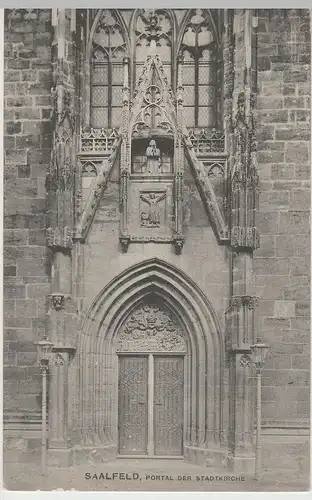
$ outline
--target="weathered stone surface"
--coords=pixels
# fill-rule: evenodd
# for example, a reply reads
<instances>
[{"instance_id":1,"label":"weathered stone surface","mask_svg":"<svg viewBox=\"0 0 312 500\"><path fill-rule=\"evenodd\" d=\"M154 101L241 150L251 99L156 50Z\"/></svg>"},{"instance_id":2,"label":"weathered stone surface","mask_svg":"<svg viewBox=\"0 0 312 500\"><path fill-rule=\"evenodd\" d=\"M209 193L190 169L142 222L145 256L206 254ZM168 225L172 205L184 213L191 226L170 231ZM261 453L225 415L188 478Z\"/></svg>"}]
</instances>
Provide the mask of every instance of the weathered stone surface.
<instances>
[{"instance_id":1,"label":"weathered stone surface","mask_svg":"<svg viewBox=\"0 0 312 500\"><path fill-rule=\"evenodd\" d=\"M260 207L268 212L260 215L260 227L268 239L268 232L274 239L274 252L267 247L269 240L264 240L263 254L260 249L255 255L254 269L255 273L254 281L262 298L271 297L274 302L274 319L261 312L260 323L260 333L271 346L268 364L270 370L265 371L263 383L264 398L270 401L270 405L264 404L265 419L282 422L293 421L307 413L307 409L292 403L297 400L298 385L302 386L300 397L308 402L307 377L309 368L306 360L305 349L310 337L308 322L300 321L300 314L308 314L309 274L308 264L310 252L309 218L310 200L309 182L305 186L301 182L310 180L310 142L311 134L310 121L311 111L303 97L311 95L310 78L310 38L303 11L296 18L289 15L281 16L277 9L271 17L265 10L259 12L260 39L265 45L262 51L266 58L266 67L259 61L258 81L260 85L260 102L265 106L271 102L272 109L268 110L268 116L264 110L258 115L265 120L271 118L271 125L267 124L264 132L257 132L258 140L265 141L265 160L268 164L265 179L260 169L260 177L266 181L261 183ZM284 144L284 160L274 163L274 157L277 151L274 140ZM295 392L288 394L278 385L282 385ZM306 65L300 55L307 54ZM283 101L283 109L278 109L278 102ZM269 214L271 203L274 210ZM300 357L304 360L300 366Z\"/></svg>"},{"instance_id":2,"label":"weathered stone surface","mask_svg":"<svg viewBox=\"0 0 312 500\"><path fill-rule=\"evenodd\" d=\"M48 277L48 270L45 247L45 194L38 197L38 177L44 177L46 173L46 166L50 160L50 150L41 150L44 137L47 133L46 122L42 120L41 105L46 111L47 101L40 105L40 99L50 96L52 85L52 65L44 71L38 68L38 50L44 63L51 62L50 55L51 31L47 30L46 19L50 18L51 12L42 10L32 21L20 18L13 20L6 34L13 44L5 48L6 67L5 74L5 132L8 138L5 143L5 171L7 175L5 186L4 256L5 260L4 272L6 277L12 277L16 274L19 281L23 276L33 280ZM20 411L31 411L38 406L37 398L41 392L38 384L35 392L32 388L32 381L23 369L17 369L16 365L31 365L36 363L35 340L44 333L44 327L39 331L34 326L33 321L42 319L42 326L45 321L45 311L40 300L44 297L46 289L41 290L41 295L32 292L31 288L27 290L23 281L14 283L6 283L4 289L4 297L9 299L6 303L5 325L4 338L9 340L9 351L6 355L5 363L15 367L14 371L4 373L9 379L24 383L15 399L6 399L6 407ZM47 46L39 50L40 33L44 34L44 42ZM32 397L26 396L32 392Z\"/></svg>"},{"instance_id":3,"label":"weathered stone surface","mask_svg":"<svg viewBox=\"0 0 312 500\"><path fill-rule=\"evenodd\" d=\"M121 213L118 165L100 203L86 242L82 245L75 243L71 258L66 253L52 262L51 252L46 250L46 213L47 207L45 179L51 159L52 135L51 120L52 116L51 11L37 9L32 20L25 20L22 13L16 12L18 17L5 26L5 173L4 289L5 307L4 356L5 408L14 411L37 412L40 408L40 374L33 342L51 329L51 309L46 308L51 302L51 282L60 269L62 284L75 299L67 300L64 314L67 330L74 343L78 341L81 321L89 306L108 283L131 266L147 259L159 259L182 271L202 290L210 302L220 325L220 336L225 335L224 314L229 304L230 293L229 278L230 252L226 245L218 245L192 175L188 171L185 177L183 222L186 239L182 254L177 257L168 244L131 243L128 254L121 254L118 238ZM270 345L268 361L263 377L263 421L285 426L308 419L309 346L310 340L309 284L310 224L310 117L310 37L306 11L260 10L259 19L257 94L255 117L256 133L258 142L257 165L260 181L260 202L259 225L261 246L241 269L235 268L233 282L246 294L245 274L253 267L253 292L260 297L258 335ZM245 57L244 36L236 32L234 95L244 87L246 70L241 56ZM73 54L73 45L66 42L66 57ZM243 14L238 16L236 29L245 24ZM58 329L62 311L53 324ZM64 70L67 76L70 68L65 59ZM65 36L72 36L68 28Z\"/></svg>"},{"instance_id":4,"label":"weathered stone surface","mask_svg":"<svg viewBox=\"0 0 312 500\"><path fill-rule=\"evenodd\" d=\"M278 229L278 233L283 234L309 234L310 221L309 212L291 211L288 212L280 212L279 222Z\"/></svg>"},{"instance_id":5,"label":"weathered stone surface","mask_svg":"<svg viewBox=\"0 0 312 500\"><path fill-rule=\"evenodd\" d=\"M282 301L277 299L274 303L274 316L280 318L287 318L294 317L295 315L295 303L294 301L286 300Z\"/></svg>"}]
</instances>

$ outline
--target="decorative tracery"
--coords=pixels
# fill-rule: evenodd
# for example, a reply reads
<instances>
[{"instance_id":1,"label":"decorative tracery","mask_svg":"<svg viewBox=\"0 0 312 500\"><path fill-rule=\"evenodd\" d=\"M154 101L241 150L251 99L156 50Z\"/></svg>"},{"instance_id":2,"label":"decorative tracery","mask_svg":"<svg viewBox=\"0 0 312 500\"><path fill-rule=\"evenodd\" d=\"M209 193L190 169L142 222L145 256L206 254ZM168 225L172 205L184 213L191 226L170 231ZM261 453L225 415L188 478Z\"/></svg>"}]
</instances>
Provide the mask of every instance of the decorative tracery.
<instances>
[{"instance_id":1,"label":"decorative tracery","mask_svg":"<svg viewBox=\"0 0 312 500\"><path fill-rule=\"evenodd\" d=\"M137 78L139 77L143 66L152 45L154 45L160 58L161 58L166 75L170 84L172 83L173 63L173 43L172 39L173 33L173 21L168 11L163 9L139 9L136 18L134 29L134 34L135 38L134 47L135 52L134 56L136 69L135 73Z\"/></svg>"},{"instance_id":2,"label":"decorative tracery","mask_svg":"<svg viewBox=\"0 0 312 500\"><path fill-rule=\"evenodd\" d=\"M216 105L217 91L216 87L217 83L217 44L216 35L212 25L211 18L207 11L200 9L190 11L185 27L181 43L180 52L184 60L182 76L182 81L184 89L184 120L187 127L196 127L213 128L217 126Z\"/></svg>"},{"instance_id":3,"label":"decorative tracery","mask_svg":"<svg viewBox=\"0 0 312 500\"><path fill-rule=\"evenodd\" d=\"M122 90L124 77L123 68L123 60L127 53L126 46L125 35L121 24L114 15L113 11L109 10L103 10L99 19L94 33L92 42L91 75L91 126L94 128L112 128L119 127L122 122Z\"/></svg>"}]
</instances>

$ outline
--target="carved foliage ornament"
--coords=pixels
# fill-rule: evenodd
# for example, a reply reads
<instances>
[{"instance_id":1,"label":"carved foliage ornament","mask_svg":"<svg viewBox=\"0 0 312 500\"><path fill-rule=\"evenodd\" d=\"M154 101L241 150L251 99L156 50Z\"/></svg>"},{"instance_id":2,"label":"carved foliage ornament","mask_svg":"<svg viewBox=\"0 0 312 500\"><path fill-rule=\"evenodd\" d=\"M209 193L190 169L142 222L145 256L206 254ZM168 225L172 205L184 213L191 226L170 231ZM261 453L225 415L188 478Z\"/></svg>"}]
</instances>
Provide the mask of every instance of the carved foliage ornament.
<instances>
[{"instance_id":1,"label":"carved foliage ornament","mask_svg":"<svg viewBox=\"0 0 312 500\"><path fill-rule=\"evenodd\" d=\"M64 308L65 302L65 298L63 294L53 294L52 297L52 305L55 310L60 310Z\"/></svg>"},{"instance_id":2,"label":"carved foliage ornament","mask_svg":"<svg viewBox=\"0 0 312 500\"><path fill-rule=\"evenodd\" d=\"M240 366L244 368L249 367L250 365L250 360L247 356L243 355L240 359Z\"/></svg>"},{"instance_id":3,"label":"carved foliage ornament","mask_svg":"<svg viewBox=\"0 0 312 500\"><path fill-rule=\"evenodd\" d=\"M143 48L149 46L151 41L155 41L157 46L164 46L171 45L171 39L172 31L170 18L168 13L166 10L158 9L140 9L135 28L135 32L137 39L137 46ZM140 54L143 49L138 53Z\"/></svg>"},{"instance_id":4,"label":"carved foliage ornament","mask_svg":"<svg viewBox=\"0 0 312 500\"><path fill-rule=\"evenodd\" d=\"M122 328L118 341L117 351L132 351L136 352L153 351L171 351L186 352L186 347L185 340L179 328L173 319L170 312L155 305L151 304L143 304L136 309L128 319Z\"/></svg>"},{"instance_id":5,"label":"carved foliage ornament","mask_svg":"<svg viewBox=\"0 0 312 500\"><path fill-rule=\"evenodd\" d=\"M58 353L57 352L53 358L52 363L56 366L63 366L65 362L64 363L64 358Z\"/></svg>"}]
</instances>

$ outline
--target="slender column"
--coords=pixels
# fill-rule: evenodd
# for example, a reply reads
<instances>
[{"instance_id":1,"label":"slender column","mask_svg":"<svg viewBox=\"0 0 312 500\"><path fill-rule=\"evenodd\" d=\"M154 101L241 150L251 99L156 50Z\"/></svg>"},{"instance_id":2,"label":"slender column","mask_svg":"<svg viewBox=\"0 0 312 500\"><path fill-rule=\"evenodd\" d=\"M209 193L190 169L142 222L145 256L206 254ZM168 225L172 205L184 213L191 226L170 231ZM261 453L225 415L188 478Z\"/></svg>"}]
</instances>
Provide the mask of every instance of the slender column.
<instances>
[{"instance_id":1,"label":"slender column","mask_svg":"<svg viewBox=\"0 0 312 500\"><path fill-rule=\"evenodd\" d=\"M47 386L48 364L48 360L41 360L41 366L40 364L42 376L42 419L41 440L41 474L45 476L47 469Z\"/></svg>"},{"instance_id":2,"label":"slender column","mask_svg":"<svg viewBox=\"0 0 312 500\"><path fill-rule=\"evenodd\" d=\"M255 479L258 480L259 478L261 467L261 370L257 370L257 392L256 415L256 445L255 468Z\"/></svg>"},{"instance_id":3,"label":"slender column","mask_svg":"<svg viewBox=\"0 0 312 500\"><path fill-rule=\"evenodd\" d=\"M148 361L148 443L147 448L148 456L154 456L154 358L152 354L149 354Z\"/></svg>"},{"instance_id":4,"label":"slender column","mask_svg":"<svg viewBox=\"0 0 312 500\"><path fill-rule=\"evenodd\" d=\"M70 358L72 352L66 348L54 348L54 354L51 359L50 364L51 381L49 395L50 418L49 419L49 465L60 465L67 466L71 465L70 441L67 430L68 394L68 369Z\"/></svg>"},{"instance_id":5,"label":"slender column","mask_svg":"<svg viewBox=\"0 0 312 500\"><path fill-rule=\"evenodd\" d=\"M253 389L250 363L248 357L250 346L256 339L256 322L257 298L253 296L253 252L259 245L259 235L256 222L258 179L256 164L256 147L254 117L254 111L256 88L256 37L257 21L251 9L234 9L233 34L230 28L230 16L226 15L227 27L226 31L227 39L226 47L227 63L226 72L229 77L233 69L232 78L226 90L225 112L226 116L226 143L230 153L229 192L229 221L231 252L230 267L230 280L231 284L230 305L227 315L227 345L230 370L229 377L231 400L230 409L229 464L234 471L252 472L254 464L254 456L252 448L254 417L253 402ZM234 112L229 115L230 103Z\"/></svg>"},{"instance_id":6,"label":"slender column","mask_svg":"<svg viewBox=\"0 0 312 500\"><path fill-rule=\"evenodd\" d=\"M125 58L123 62L124 64L123 102L123 118L122 133L121 156L121 169L120 192L120 205L121 209L120 232L120 242L123 252L127 252L130 241L130 238L128 230L128 200L129 178L131 170L131 132L129 131L130 109L130 98L129 75L129 59Z\"/></svg>"},{"instance_id":7,"label":"slender column","mask_svg":"<svg viewBox=\"0 0 312 500\"><path fill-rule=\"evenodd\" d=\"M176 254L181 254L185 239L183 232L183 215L182 211L183 203L183 187L184 165L184 160L182 140L183 132L183 86L182 82L183 60L182 54L179 57L178 65L177 108L176 107L178 125L178 129L176 133L174 148L174 165L175 181L174 188L175 198L174 202L175 210L175 224L174 245Z\"/></svg>"},{"instance_id":8,"label":"slender column","mask_svg":"<svg viewBox=\"0 0 312 500\"><path fill-rule=\"evenodd\" d=\"M51 291L49 298L49 311L51 340L54 345L55 356L52 360L49 381L49 448L48 461L52 464L68 466L70 462L70 452L68 438L69 431L67 427L67 375L69 355L73 350L70 344L73 338L75 309L71 307L72 280L71 269L72 265L71 252L73 245L73 202L75 151L75 129L76 123L75 90L75 57L72 57L74 45L72 30L75 26L75 19L71 17L65 9L58 9L53 15L54 39L52 59L53 71L53 88L51 93L53 101L53 145L51 155L51 159L46 178L47 202L47 246L52 250ZM56 450L60 452L57 456Z\"/></svg>"}]
</instances>

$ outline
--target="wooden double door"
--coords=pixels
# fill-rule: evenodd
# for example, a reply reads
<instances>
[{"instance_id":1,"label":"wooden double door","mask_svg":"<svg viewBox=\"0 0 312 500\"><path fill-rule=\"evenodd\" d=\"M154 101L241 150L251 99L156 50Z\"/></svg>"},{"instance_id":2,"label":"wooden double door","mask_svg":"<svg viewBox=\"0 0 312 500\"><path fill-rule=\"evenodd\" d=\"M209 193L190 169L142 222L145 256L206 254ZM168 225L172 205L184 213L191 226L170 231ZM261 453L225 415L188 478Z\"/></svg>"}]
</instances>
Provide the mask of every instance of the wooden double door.
<instances>
[{"instance_id":1,"label":"wooden double door","mask_svg":"<svg viewBox=\"0 0 312 500\"><path fill-rule=\"evenodd\" d=\"M160 355L156 354L136 355L119 355L118 413L119 455L141 455L149 457L158 456L181 456L183 452L183 417L184 395L184 358L180 355Z\"/></svg>"}]
</instances>

